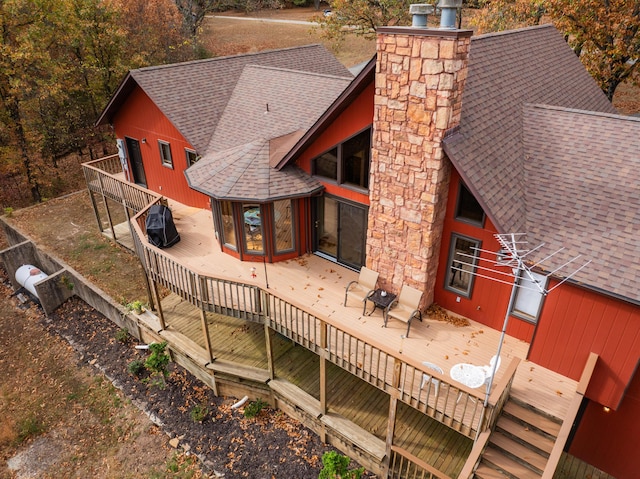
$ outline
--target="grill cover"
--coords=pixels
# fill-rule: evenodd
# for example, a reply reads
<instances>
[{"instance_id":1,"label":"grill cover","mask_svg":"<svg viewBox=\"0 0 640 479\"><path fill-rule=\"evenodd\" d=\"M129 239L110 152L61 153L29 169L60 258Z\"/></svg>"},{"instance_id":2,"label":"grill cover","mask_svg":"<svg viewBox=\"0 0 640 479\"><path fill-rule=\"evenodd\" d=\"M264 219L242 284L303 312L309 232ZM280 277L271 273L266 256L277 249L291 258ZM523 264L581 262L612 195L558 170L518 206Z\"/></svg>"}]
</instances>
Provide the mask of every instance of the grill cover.
<instances>
[{"instance_id":1,"label":"grill cover","mask_svg":"<svg viewBox=\"0 0 640 479\"><path fill-rule=\"evenodd\" d=\"M145 224L149 243L160 248L166 248L171 246L178 242L180 238L173 220L171 212L169 208L163 205L154 205L149 210Z\"/></svg>"}]
</instances>

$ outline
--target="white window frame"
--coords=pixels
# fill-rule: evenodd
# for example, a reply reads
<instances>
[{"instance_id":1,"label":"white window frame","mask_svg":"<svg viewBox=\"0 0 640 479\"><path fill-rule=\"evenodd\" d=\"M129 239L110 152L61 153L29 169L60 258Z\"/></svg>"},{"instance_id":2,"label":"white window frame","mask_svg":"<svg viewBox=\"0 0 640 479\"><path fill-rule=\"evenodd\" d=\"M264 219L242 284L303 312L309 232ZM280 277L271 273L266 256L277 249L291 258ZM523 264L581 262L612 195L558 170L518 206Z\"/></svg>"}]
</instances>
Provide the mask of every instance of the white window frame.
<instances>
[{"instance_id":1,"label":"white window frame","mask_svg":"<svg viewBox=\"0 0 640 479\"><path fill-rule=\"evenodd\" d=\"M525 271L522 271L518 279L516 289L514 300L510 313L514 316L536 325L540 315L545 296ZM546 291L548 276L533 272L531 273L542 289Z\"/></svg>"},{"instance_id":2,"label":"white window frame","mask_svg":"<svg viewBox=\"0 0 640 479\"><path fill-rule=\"evenodd\" d=\"M161 164L166 167L173 169L173 163L170 143L162 140L158 140L159 151L160 151Z\"/></svg>"}]
</instances>

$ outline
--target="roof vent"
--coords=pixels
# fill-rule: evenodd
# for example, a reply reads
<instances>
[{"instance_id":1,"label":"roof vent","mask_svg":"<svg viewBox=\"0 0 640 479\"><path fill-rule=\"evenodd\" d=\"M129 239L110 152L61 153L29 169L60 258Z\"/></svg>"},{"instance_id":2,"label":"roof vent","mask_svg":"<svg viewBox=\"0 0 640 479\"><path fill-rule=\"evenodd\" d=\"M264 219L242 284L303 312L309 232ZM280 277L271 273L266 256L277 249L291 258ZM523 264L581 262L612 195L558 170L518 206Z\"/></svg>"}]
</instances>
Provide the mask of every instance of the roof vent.
<instances>
[{"instance_id":1,"label":"roof vent","mask_svg":"<svg viewBox=\"0 0 640 479\"><path fill-rule=\"evenodd\" d=\"M430 4L410 4L410 13L412 16L412 27L427 27L427 16L434 13L434 6Z\"/></svg>"},{"instance_id":2,"label":"roof vent","mask_svg":"<svg viewBox=\"0 0 640 479\"><path fill-rule=\"evenodd\" d=\"M456 29L456 19L457 9L462 7L462 0L439 0L437 7L442 10L441 15L440 29Z\"/></svg>"}]
</instances>

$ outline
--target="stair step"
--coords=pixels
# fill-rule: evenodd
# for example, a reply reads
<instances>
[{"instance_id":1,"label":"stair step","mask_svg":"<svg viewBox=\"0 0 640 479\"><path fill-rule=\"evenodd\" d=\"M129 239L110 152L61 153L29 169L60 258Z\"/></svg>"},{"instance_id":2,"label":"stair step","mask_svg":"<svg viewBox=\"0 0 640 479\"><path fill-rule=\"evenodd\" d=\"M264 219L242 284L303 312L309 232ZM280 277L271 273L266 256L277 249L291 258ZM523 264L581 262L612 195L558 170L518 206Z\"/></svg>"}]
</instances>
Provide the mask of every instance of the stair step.
<instances>
[{"instance_id":1,"label":"stair step","mask_svg":"<svg viewBox=\"0 0 640 479\"><path fill-rule=\"evenodd\" d=\"M481 464L476 468L474 478L479 479L509 479L509 476L496 469L492 468L489 464Z\"/></svg>"},{"instance_id":2,"label":"stair step","mask_svg":"<svg viewBox=\"0 0 640 479\"><path fill-rule=\"evenodd\" d=\"M513 456L516 460L524 465L529 465L541 474L543 472L547 462L547 458L542 456L537 452L528 447L527 446L515 441L501 433L495 433L491 435L490 442L493 446Z\"/></svg>"},{"instance_id":3,"label":"stair step","mask_svg":"<svg viewBox=\"0 0 640 479\"><path fill-rule=\"evenodd\" d=\"M483 461L491 464L502 471L506 472L507 477L511 477L519 479L540 479L541 475L512 459L500 451L489 445L485 451L482 458Z\"/></svg>"},{"instance_id":4,"label":"stair step","mask_svg":"<svg viewBox=\"0 0 640 479\"><path fill-rule=\"evenodd\" d=\"M497 423L497 428L503 431L525 443L532 445L533 447L546 454L550 454L554 445L554 441L547 436L539 434L536 429L532 429L524 425L505 416L501 416Z\"/></svg>"},{"instance_id":5,"label":"stair step","mask_svg":"<svg viewBox=\"0 0 640 479\"><path fill-rule=\"evenodd\" d=\"M539 412L529 408L521 406L509 400L505 405L503 412L524 422L546 433L555 438L558 434L562 425Z\"/></svg>"}]
</instances>

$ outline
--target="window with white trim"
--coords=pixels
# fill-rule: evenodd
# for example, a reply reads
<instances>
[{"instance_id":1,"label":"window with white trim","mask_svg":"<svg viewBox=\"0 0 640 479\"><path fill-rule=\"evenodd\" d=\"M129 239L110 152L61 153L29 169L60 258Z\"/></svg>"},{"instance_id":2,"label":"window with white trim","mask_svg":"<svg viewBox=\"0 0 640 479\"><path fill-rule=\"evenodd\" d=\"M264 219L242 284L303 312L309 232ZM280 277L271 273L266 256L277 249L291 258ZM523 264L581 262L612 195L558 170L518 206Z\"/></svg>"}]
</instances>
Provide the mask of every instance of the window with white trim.
<instances>
[{"instance_id":1,"label":"window with white trim","mask_svg":"<svg viewBox=\"0 0 640 479\"><path fill-rule=\"evenodd\" d=\"M161 160L162 165L173 169L173 164L170 145L169 143L161 140L158 140L159 147Z\"/></svg>"},{"instance_id":2,"label":"window with white trim","mask_svg":"<svg viewBox=\"0 0 640 479\"><path fill-rule=\"evenodd\" d=\"M546 290L548 277L537 273L531 273L533 279L527 273L523 271L518 279L513 306L510 313L517 317L534 324L538 321L545 295L540 290Z\"/></svg>"}]
</instances>

